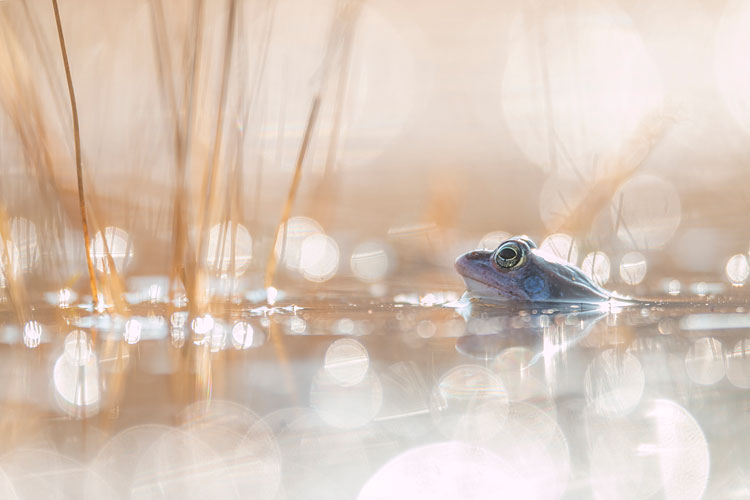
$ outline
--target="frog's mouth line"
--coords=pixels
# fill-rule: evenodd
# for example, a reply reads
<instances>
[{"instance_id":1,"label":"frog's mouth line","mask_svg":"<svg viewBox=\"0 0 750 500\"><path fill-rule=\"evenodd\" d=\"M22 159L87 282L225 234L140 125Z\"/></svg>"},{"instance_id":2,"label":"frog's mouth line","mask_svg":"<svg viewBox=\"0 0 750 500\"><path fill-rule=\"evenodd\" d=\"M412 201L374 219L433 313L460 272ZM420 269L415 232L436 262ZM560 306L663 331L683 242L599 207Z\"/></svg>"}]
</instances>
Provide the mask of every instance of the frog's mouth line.
<instances>
[{"instance_id":1,"label":"frog's mouth line","mask_svg":"<svg viewBox=\"0 0 750 500\"><path fill-rule=\"evenodd\" d=\"M511 298L497 288L478 280L464 276L462 276L466 286L467 292L471 295L476 295L484 297L490 296L494 297L496 296L498 300L508 300Z\"/></svg>"}]
</instances>

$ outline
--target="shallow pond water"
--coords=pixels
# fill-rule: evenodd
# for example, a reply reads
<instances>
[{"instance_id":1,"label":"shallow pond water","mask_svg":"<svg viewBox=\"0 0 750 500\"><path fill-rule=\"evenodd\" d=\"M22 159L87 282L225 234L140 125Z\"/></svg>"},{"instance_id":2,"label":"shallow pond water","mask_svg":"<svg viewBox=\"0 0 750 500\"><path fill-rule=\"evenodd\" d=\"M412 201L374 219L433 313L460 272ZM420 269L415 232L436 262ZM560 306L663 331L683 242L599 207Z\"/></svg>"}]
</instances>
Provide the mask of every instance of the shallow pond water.
<instances>
[{"instance_id":1,"label":"shallow pond water","mask_svg":"<svg viewBox=\"0 0 750 500\"><path fill-rule=\"evenodd\" d=\"M4 434L0 481L4 498L33 498L56 493L65 498L203 498L220 493L224 498L498 498L700 498L747 496L747 411L750 376L750 315L742 301L708 299L616 308L609 306L589 309L490 305L459 299L450 291L421 295L402 294L388 300L347 295L263 305L214 305L214 313L196 317L154 302L133 305L131 318L89 313L77 306L36 311L38 319L20 328L5 316L0 356L3 375L1 424Z\"/></svg>"}]
</instances>

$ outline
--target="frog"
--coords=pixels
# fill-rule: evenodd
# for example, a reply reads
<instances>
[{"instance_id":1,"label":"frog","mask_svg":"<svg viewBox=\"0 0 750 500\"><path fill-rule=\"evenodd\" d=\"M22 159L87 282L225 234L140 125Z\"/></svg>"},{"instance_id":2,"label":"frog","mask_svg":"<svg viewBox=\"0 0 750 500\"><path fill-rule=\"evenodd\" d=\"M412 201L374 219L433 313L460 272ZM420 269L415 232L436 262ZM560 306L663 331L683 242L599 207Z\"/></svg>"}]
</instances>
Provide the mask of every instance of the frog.
<instances>
[{"instance_id":1,"label":"frog","mask_svg":"<svg viewBox=\"0 0 750 500\"><path fill-rule=\"evenodd\" d=\"M509 301L531 303L597 304L615 299L622 300L627 299L605 289L596 283L579 268L565 261L542 252L528 236L515 236L504 241L494 250L474 250L463 254L456 259L455 268L465 281L468 298L486 301Z\"/></svg>"}]
</instances>

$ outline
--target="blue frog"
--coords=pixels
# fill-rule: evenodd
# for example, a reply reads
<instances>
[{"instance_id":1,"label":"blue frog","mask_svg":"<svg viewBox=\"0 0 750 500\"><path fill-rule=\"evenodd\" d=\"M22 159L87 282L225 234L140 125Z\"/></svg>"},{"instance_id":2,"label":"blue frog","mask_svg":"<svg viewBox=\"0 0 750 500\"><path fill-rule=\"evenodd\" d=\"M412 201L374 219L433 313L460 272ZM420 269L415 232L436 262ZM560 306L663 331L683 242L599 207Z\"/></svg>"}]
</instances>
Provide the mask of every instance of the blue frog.
<instances>
[{"instance_id":1,"label":"blue frog","mask_svg":"<svg viewBox=\"0 0 750 500\"><path fill-rule=\"evenodd\" d=\"M556 260L539 251L532 240L524 236L517 236L502 242L494 251L484 250L475 250L461 255L455 262L456 270L464 279L469 297L495 301L545 302L552 303L595 303L607 301L613 298L623 299L597 285L578 268L563 261Z\"/></svg>"}]
</instances>

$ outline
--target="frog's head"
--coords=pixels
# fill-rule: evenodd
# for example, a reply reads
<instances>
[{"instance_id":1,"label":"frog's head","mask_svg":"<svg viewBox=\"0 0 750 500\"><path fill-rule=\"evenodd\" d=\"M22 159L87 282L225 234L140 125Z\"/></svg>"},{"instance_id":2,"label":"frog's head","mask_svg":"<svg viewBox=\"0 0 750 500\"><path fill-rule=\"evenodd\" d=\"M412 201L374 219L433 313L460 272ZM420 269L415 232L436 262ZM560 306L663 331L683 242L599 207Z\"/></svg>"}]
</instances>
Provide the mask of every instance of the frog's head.
<instances>
[{"instance_id":1,"label":"frog's head","mask_svg":"<svg viewBox=\"0 0 750 500\"><path fill-rule=\"evenodd\" d=\"M538 250L533 241L524 236L511 238L501 243L495 251L475 250L462 255L455 262L456 271L463 277L470 295L493 300L507 300L549 302L593 302L606 300L611 296L608 292L593 283L580 269L546 255Z\"/></svg>"}]
</instances>

